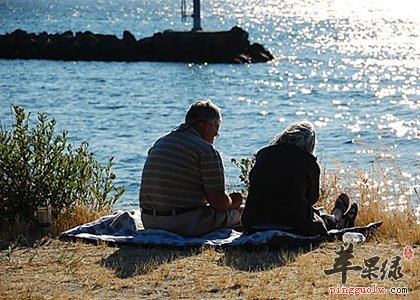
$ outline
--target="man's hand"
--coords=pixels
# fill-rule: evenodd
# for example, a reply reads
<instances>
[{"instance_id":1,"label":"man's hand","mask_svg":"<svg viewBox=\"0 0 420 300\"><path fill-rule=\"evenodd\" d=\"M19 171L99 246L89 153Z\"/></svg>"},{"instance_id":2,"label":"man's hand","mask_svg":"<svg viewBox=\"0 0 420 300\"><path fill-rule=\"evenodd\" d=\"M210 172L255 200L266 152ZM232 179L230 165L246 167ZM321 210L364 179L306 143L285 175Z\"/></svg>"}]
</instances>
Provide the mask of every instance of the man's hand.
<instances>
[{"instance_id":1,"label":"man's hand","mask_svg":"<svg viewBox=\"0 0 420 300\"><path fill-rule=\"evenodd\" d=\"M230 199L231 197L232 203L231 208L238 208L242 205L243 201L243 197L241 193L237 192L233 192L229 194Z\"/></svg>"},{"instance_id":2,"label":"man's hand","mask_svg":"<svg viewBox=\"0 0 420 300\"><path fill-rule=\"evenodd\" d=\"M234 192L228 195L225 191L222 191L218 192L208 192L205 196L207 201L215 210L220 211L226 211L232 208L239 208L243 202L243 198L241 194L237 192Z\"/></svg>"}]
</instances>

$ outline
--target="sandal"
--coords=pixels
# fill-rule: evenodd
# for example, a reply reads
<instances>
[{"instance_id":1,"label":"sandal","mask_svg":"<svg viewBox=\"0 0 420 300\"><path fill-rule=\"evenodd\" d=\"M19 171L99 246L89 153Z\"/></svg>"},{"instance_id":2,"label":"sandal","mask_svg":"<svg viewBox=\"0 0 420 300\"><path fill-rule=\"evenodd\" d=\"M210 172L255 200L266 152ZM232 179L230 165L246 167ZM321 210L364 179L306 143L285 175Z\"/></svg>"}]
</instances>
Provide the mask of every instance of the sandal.
<instances>
[{"instance_id":1,"label":"sandal","mask_svg":"<svg viewBox=\"0 0 420 300\"><path fill-rule=\"evenodd\" d=\"M355 226L355 220L357 216L358 210L358 206L356 203L352 203L350 209L343 215L344 223L344 228L350 228Z\"/></svg>"}]
</instances>

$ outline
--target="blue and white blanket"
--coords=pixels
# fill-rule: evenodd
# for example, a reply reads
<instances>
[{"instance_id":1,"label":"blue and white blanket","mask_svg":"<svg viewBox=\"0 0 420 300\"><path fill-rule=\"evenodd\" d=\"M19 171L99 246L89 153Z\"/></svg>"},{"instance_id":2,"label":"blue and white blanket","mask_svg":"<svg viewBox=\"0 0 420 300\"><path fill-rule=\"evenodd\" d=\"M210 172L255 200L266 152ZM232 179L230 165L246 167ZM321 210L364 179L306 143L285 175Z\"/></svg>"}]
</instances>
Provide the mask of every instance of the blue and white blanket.
<instances>
[{"instance_id":1,"label":"blue and white blanket","mask_svg":"<svg viewBox=\"0 0 420 300\"><path fill-rule=\"evenodd\" d=\"M60 237L64 239L81 239L87 241L118 244L174 246L200 246L204 245L215 246L267 245L272 244L279 246L314 244L325 241L325 237L316 236L308 237L300 236L295 234L277 230L270 230L258 232L251 235L245 235L233 229L221 229L200 237L184 237L164 230L156 229L144 229L141 221L139 209L132 211L122 211L101 218L95 221L82 225L76 227L62 233ZM378 227L377 223L370 223L366 228ZM336 236L344 233L344 231L335 231L333 232Z\"/></svg>"}]
</instances>

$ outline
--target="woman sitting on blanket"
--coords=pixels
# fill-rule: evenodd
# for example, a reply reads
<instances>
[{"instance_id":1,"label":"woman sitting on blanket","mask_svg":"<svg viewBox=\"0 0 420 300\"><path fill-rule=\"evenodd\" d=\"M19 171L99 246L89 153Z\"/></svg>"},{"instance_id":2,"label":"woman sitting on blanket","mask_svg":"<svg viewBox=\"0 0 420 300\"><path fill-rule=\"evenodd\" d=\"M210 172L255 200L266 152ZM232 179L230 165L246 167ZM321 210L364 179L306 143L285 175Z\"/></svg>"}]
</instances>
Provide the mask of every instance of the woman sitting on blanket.
<instances>
[{"instance_id":1,"label":"woman sitting on blanket","mask_svg":"<svg viewBox=\"0 0 420 300\"><path fill-rule=\"evenodd\" d=\"M257 231L273 229L278 229L306 236L323 235L328 235L327 230L354 227L354 221L359 207L354 203L350 204L348 194L342 193L337 199L330 216L322 209L312 208L319 198L320 167L314 154L316 140L314 127L309 121L300 121L289 126L266 147L260 150L256 156L256 161L250 173L249 180L250 184L248 196L242 216L242 224L245 233L250 234Z\"/></svg>"}]
</instances>

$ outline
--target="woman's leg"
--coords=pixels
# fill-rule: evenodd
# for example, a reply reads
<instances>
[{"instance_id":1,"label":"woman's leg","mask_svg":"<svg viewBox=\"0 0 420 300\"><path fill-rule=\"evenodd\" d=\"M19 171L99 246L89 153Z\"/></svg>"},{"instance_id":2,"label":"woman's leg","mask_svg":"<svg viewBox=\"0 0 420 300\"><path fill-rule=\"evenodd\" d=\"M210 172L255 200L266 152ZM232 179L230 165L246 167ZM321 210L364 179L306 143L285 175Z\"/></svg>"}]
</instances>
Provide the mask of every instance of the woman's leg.
<instances>
[{"instance_id":1,"label":"woman's leg","mask_svg":"<svg viewBox=\"0 0 420 300\"><path fill-rule=\"evenodd\" d=\"M338 224L336 217L334 215L324 214L319 216L322 219L327 230L336 229L337 229L337 222Z\"/></svg>"}]
</instances>

